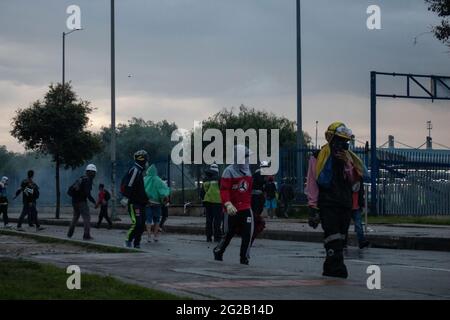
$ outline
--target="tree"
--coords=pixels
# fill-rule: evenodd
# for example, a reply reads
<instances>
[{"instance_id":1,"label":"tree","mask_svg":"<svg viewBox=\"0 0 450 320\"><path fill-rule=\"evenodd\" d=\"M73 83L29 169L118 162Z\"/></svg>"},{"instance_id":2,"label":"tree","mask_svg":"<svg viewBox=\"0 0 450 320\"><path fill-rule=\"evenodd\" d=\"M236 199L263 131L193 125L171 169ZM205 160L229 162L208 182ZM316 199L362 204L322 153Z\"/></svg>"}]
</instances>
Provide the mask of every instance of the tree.
<instances>
[{"instance_id":1,"label":"tree","mask_svg":"<svg viewBox=\"0 0 450 320\"><path fill-rule=\"evenodd\" d=\"M49 155L55 164L56 200L56 218L59 219L60 207L60 165L67 169L74 169L82 165L102 149L101 141L98 136L86 130L89 120L88 116L93 110L89 102L78 99L70 84L66 83L65 85L59 84L55 85L51 84L43 100L37 100L27 108L17 110L12 122L12 128L11 133L20 143L24 143L27 150L31 150L44 155Z\"/></svg>"},{"instance_id":2,"label":"tree","mask_svg":"<svg viewBox=\"0 0 450 320\"><path fill-rule=\"evenodd\" d=\"M450 15L450 0L425 0L425 2L429 4L428 10L438 14L438 16L443 18L441 21L440 25L435 26L431 29L436 38L450 47L450 23L449 19Z\"/></svg>"},{"instance_id":3,"label":"tree","mask_svg":"<svg viewBox=\"0 0 450 320\"><path fill-rule=\"evenodd\" d=\"M268 129L270 134L270 129L279 129L280 137L280 147L292 147L296 146L296 123L290 120L285 117L281 117L274 114L241 105L238 112L235 112L234 107L229 110L225 109L215 114L203 122L203 129L215 128L220 130L225 137L226 129L237 129L241 128L245 131L248 129L254 129L258 132L259 129ZM306 145L310 143L311 139L309 135L304 131L304 144Z\"/></svg>"}]
</instances>

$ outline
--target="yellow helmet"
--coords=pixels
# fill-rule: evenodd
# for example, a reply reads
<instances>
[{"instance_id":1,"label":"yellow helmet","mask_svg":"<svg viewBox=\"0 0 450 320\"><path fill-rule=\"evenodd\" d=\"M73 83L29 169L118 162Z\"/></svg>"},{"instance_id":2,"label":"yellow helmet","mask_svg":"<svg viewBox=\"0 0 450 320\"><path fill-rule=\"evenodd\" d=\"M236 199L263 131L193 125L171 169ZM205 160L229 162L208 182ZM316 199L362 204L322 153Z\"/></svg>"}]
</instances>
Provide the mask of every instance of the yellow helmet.
<instances>
[{"instance_id":1,"label":"yellow helmet","mask_svg":"<svg viewBox=\"0 0 450 320\"><path fill-rule=\"evenodd\" d=\"M351 130L347 128L345 124L341 122L335 122L330 125L325 133L326 141L330 142L334 136L338 136L347 140L351 140L353 136L353 135Z\"/></svg>"}]
</instances>

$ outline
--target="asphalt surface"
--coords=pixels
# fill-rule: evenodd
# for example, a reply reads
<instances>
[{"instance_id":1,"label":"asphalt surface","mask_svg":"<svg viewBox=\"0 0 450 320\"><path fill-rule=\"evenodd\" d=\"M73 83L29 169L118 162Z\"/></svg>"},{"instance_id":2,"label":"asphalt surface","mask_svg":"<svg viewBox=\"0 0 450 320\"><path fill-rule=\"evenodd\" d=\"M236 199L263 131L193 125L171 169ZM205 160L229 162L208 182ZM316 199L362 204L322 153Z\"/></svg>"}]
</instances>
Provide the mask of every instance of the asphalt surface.
<instances>
[{"instance_id":1,"label":"asphalt surface","mask_svg":"<svg viewBox=\"0 0 450 320\"><path fill-rule=\"evenodd\" d=\"M114 276L125 281L163 290L185 296L203 299L279 299L287 300L330 299L450 299L450 253L429 251L380 249L373 248L361 250L350 246L346 254L346 262L349 272L349 278L345 280L329 278L320 275L325 252L321 244L315 243L258 239L252 249L250 266L239 265L239 238L234 239L224 256L224 262L213 261L212 250L215 244L207 243L203 236L183 234L163 234L158 243L147 243L144 236L141 253L110 254L88 253L62 254L34 254L31 258L37 261L52 263L62 267L74 264L79 265L82 271ZM92 234L95 243L122 246L127 231L117 230L93 229ZM378 265L381 270L381 289L368 290L366 282L369 276L366 269L371 265ZM62 238L66 238L67 227L49 226L39 234ZM82 228L78 228L74 236L74 240L82 240ZM35 233L34 229L29 229L29 233Z\"/></svg>"}]
</instances>

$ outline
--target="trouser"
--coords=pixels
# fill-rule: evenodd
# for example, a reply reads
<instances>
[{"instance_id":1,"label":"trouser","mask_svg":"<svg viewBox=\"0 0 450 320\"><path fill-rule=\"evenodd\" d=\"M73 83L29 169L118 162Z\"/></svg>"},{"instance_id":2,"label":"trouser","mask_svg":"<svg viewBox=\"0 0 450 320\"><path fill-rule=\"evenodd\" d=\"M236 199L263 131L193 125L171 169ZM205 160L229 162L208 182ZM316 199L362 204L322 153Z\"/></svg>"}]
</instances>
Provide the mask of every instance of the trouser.
<instances>
[{"instance_id":1,"label":"trouser","mask_svg":"<svg viewBox=\"0 0 450 320\"><path fill-rule=\"evenodd\" d=\"M27 217L28 215L28 223L31 227L34 224L38 229L40 226L38 219L36 205L35 203L27 203L29 204L24 204L23 207L21 214L19 217L19 219L17 227L20 228L26 215Z\"/></svg>"},{"instance_id":2,"label":"trouser","mask_svg":"<svg viewBox=\"0 0 450 320\"><path fill-rule=\"evenodd\" d=\"M161 210L161 218L160 227L162 228L166 221L168 217L168 207L166 205L162 205Z\"/></svg>"},{"instance_id":3,"label":"trouser","mask_svg":"<svg viewBox=\"0 0 450 320\"><path fill-rule=\"evenodd\" d=\"M101 206L100 208L99 217L97 225L98 227L100 226L103 219L104 217L110 227L112 224L112 222L108 215L108 206Z\"/></svg>"},{"instance_id":4,"label":"trouser","mask_svg":"<svg viewBox=\"0 0 450 320\"><path fill-rule=\"evenodd\" d=\"M282 211L285 216L287 215L291 206L291 203L293 203L289 200L283 200L282 203L283 207Z\"/></svg>"},{"instance_id":5,"label":"trouser","mask_svg":"<svg viewBox=\"0 0 450 320\"><path fill-rule=\"evenodd\" d=\"M261 215L264 209L265 199L264 195L262 193L260 194L253 194L252 197L251 201L252 211L254 215L254 231L252 237L252 244L257 236L265 229L265 222L262 216Z\"/></svg>"},{"instance_id":6,"label":"trouser","mask_svg":"<svg viewBox=\"0 0 450 320\"><path fill-rule=\"evenodd\" d=\"M234 216L230 216L227 214L225 214L224 221L224 227L225 235L224 237L215 249L215 252L222 254L224 253L231 240L239 229L242 238L240 250L240 255L241 259L249 259L250 257L251 238L253 234L254 226L254 220L252 212L250 209L245 209L247 210L240 211Z\"/></svg>"},{"instance_id":7,"label":"trouser","mask_svg":"<svg viewBox=\"0 0 450 320\"><path fill-rule=\"evenodd\" d=\"M140 245L142 235L145 230L145 222L146 218L145 211L145 206L143 206L132 204L128 204L128 210L131 220L131 226L128 232L127 237L127 241L133 242L135 247Z\"/></svg>"},{"instance_id":8,"label":"trouser","mask_svg":"<svg viewBox=\"0 0 450 320\"><path fill-rule=\"evenodd\" d=\"M8 213L8 205L0 205L0 215L3 215L3 221L5 226L8 225L9 221L8 215L7 211Z\"/></svg>"},{"instance_id":9,"label":"trouser","mask_svg":"<svg viewBox=\"0 0 450 320\"><path fill-rule=\"evenodd\" d=\"M222 227L222 205L213 203L205 203L206 215L206 235L207 239L211 239L214 234L215 240L219 240L222 236L221 225Z\"/></svg>"},{"instance_id":10,"label":"trouser","mask_svg":"<svg viewBox=\"0 0 450 320\"><path fill-rule=\"evenodd\" d=\"M353 210L352 213L352 218L354 222L355 233L356 232L359 244L360 244L367 240L366 239L364 234L364 230L362 224L362 217L361 210L360 209L356 210Z\"/></svg>"},{"instance_id":11,"label":"trouser","mask_svg":"<svg viewBox=\"0 0 450 320\"><path fill-rule=\"evenodd\" d=\"M72 237L79 219L81 215L83 222L84 231L83 238L88 240L91 236L90 235L90 214L89 207L86 200L83 202L73 203L73 216L68 232L68 237Z\"/></svg>"},{"instance_id":12,"label":"trouser","mask_svg":"<svg viewBox=\"0 0 450 320\"><path fill-rule=\"evenodd\" d=\"M347 277L347 270L344 261L343 251L346 235L347 234L351 218L351 209L332 207L320 207L320 215L322 227L324 231L324 245L326 252L326 258L323 267L323 274L329 276Z\"/></svg>"}]
</instances>

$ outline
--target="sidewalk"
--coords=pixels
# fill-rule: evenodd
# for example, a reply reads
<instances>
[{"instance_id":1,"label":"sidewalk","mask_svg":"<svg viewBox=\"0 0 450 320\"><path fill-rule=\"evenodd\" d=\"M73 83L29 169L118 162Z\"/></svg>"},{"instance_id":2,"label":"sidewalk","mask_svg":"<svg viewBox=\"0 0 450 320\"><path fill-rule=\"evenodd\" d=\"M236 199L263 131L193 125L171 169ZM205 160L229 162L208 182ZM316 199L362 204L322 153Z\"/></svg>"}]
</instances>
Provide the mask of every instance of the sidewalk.
<instances>
[{"instance_id":1,"label":"sidewalk","mask_svg":"<svg viewBox=\"0 0 450 320\"><path fill-rule=\"evenodd\" d=\"M450 226L430 226L406 224L400 224L396 225L368 225L367 239L372 243L372 247L380 248L403 249L421 250L450 251ZM309 227L303 220L293 219L266 219L266 229L259 237L264 239L321 243L323 239L321 226L315 230ZM205 217L169 216L165 226L166 232L184 234L196 234L200 235L204 234L205 224ZM39 218L42 224L68 226L71 219L71 215L67 213L62 213L59 220L55 219L53 212L39 212ZM114 228L121 229L129 229L130 220L127 215L120 215L121 222L115 222ZM351 225L349 236L349 244L354 245L357 243L355 234ZM98 211L91 209L91 220L92 224L96 224ZM9 214L12 221L16 222L20 212L13 211Z\"/></svg>"}]
</instances>

